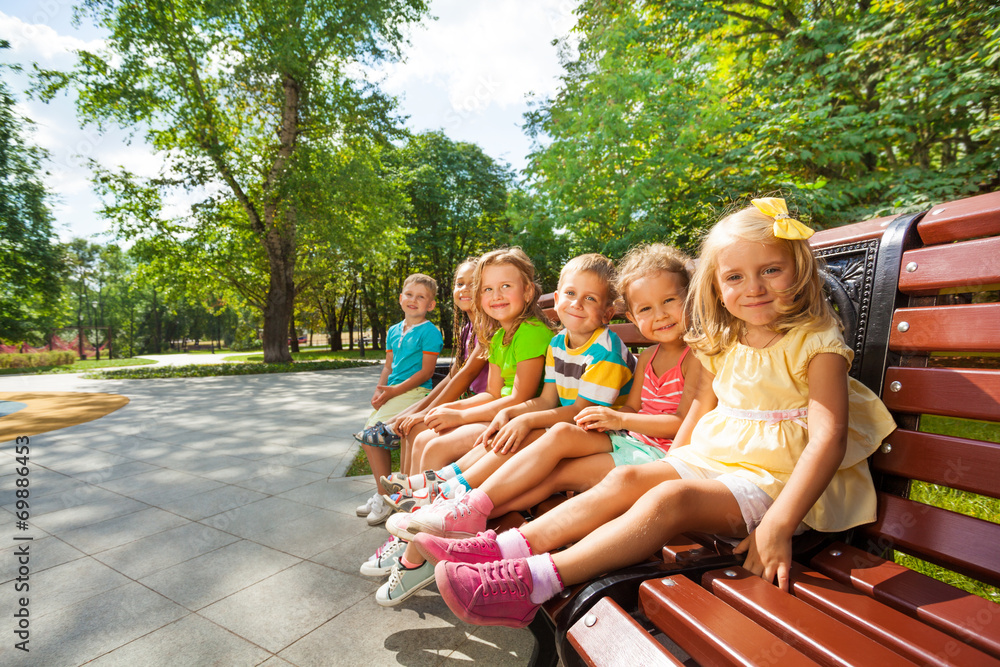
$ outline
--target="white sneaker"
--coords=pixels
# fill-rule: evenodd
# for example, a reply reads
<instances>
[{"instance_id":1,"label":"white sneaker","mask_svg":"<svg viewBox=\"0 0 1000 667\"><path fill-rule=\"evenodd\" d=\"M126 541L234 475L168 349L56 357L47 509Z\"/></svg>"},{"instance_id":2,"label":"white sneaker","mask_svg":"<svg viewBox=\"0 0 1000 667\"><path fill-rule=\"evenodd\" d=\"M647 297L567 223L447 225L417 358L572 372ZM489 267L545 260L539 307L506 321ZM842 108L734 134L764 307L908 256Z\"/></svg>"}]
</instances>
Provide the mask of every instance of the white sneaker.
<instances>
[{"instance_id":1,"label":"white sneaker","mask_svg":"<svg viewBox=\"0 0 1000 667\"><path fill-rule=\"evenodd\" d=\"M376 593L376 602L382 606L396 606L426 586L434 582L434 566L428 561L416 568L407 570L398 561L392 568L388 581L380 587Z\"/></svg>"},{"instance_id":2,"label":"white sneaker","mask_svg":"<svg viewBox=\"0 0 1000 667\"><path fill-rule=\"evenodd\" d=\"M360 568L360 574L368 576L381 576L389 574L393 566L406 547L407 543L391 535L388 540L381 546L376 551Z\"/></svg>"},{"instance_id":3,"label":"white sneaker","mask_svg":"<svg viewBox=\"0 0 1000 667\"><path fill-rule=\"evenodd\" d=\"M376 526L386 521L395 511L392 506L385 502L381 495L376 494L373 500L372 508L370 512L367 516L367 523L371 526Z\"/></svg>"},{"instance_id":4,"label":"white sneaker","mask_svg":"<svg viewBox=\"0 0 1000 667\"><path fill-rule=\"evenodd\" d=\"M361 505L356 508L356 515L360 517L367 517L370 513L372 511L375 500L380 495L376 492L373 496L368 499L364 505Z\"/></svg>"}]
</instances>

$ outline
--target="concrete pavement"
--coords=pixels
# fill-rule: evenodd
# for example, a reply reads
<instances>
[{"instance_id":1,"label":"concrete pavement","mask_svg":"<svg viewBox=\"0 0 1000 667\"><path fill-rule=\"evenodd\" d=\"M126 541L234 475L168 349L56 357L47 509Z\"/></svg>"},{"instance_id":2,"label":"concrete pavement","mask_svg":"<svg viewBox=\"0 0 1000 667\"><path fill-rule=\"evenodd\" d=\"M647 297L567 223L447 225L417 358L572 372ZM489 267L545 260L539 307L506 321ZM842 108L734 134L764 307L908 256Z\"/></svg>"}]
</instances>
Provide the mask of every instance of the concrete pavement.
<instances>
[{"instance_id":1,"label":"concrete pavement","mask_svg":"<svg viewBox=\"0 0 1000 667\"><path fill-rule=\"evenodd\" d=\"M98 420L30 438L30 529L16 530L15 442L0 443L0 661L5 665L294 665L445 665L459 662L522 665L528 662L535 641L527 630L470 627L453 617L432 586L397 608L379 608L373 594L383 580L360 576L358 566L388 536L383 528L371 528L353 512L372 492L373 480L342 477L356 450L351 434L362 423L378 367L323 372L161 380L97 381L66 375L0 377L0 391L81 391L119 393L132 399L127 406ZM14 649L20 597L28 597L30 654ZM24 544L29 551L27 591L15 592Z\"/></svg>"}]
</instances>

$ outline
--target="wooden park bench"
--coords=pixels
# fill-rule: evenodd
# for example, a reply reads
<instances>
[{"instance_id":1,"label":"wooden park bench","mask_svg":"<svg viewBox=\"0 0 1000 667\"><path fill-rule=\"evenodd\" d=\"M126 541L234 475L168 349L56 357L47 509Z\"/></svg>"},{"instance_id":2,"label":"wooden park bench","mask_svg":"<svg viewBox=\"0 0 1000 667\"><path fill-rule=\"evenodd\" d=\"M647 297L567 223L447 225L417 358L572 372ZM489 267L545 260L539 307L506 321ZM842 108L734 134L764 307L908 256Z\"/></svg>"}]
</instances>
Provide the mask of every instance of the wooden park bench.
<instances>
[{"instance_id":1,"label":"wooden park bench","mask_svg":"<svg viewBox=\"0 0 1000 667\"><path fill-rule=\"evenodd\" d=\"M935 206L927 212L874 220L817 233L810 242L827 264L827 289L845 324L845 338L857 353L850 373L879 394L899 424L870 461L878 493L877 521L839 535L807 533L796 539L790 594L745 571L727 544L705 534L678 537L646 562L570 589L547 605L531 626L539 642L535 664L553 664L558 654L564 665L885 665L906 664L1000 665L1000 605L990 587L1000 587L1000 520L994 499L1000 497L1000 445L994 442L999 425L966 420L1000 422L1000 192ZM894 562L896 554L906 554L985 585L992 602ZM949 494L977 494L993 514L988 521L968 514L960 507L946 509L921 502L919 493L930 484ZM947 434L958 423L963 430Z\"/></svg>"}]
</instances>

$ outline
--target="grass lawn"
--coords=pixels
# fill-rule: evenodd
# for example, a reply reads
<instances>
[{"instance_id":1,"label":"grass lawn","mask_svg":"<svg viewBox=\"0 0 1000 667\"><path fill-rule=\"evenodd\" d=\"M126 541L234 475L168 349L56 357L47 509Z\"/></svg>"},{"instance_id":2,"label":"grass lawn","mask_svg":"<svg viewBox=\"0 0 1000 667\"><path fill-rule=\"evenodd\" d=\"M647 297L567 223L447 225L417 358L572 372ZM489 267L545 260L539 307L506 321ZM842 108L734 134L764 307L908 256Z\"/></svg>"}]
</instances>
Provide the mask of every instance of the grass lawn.
<instances>
[{"instance_id":1,"label":"grass lawn","mask_svg":"<svg viewBox=\"0 0 1000 667\"><path fill-rule=\"evenodd\" d=\"M44 366L29 368L20 368L0 369L0 375L54 374L59 373L73 373L125 366L132 366L154 364L155 360L140 358L112 359L105 359L99 360L90 359L83 361L78 361L72 364L53 366Z\"/></svg>"},{"instance_id":2,"label":"grass lawn","mask_svg":"<svg viewBox=\"0 0 1000 667\"><path fill-rule=\"evenodd\" d=\"M355 457L344 476L373 475L369 465L363 449L359 447ZM391 450L391 470L398 471L400 466L400 450Z\"/></svg>"},{"instance_id":3,"label":"grass lawn","mask_svg":"<svg viewBox=\"0 0 1000 667\"><path fill-rule=\"evenodd\" d=\"M206 377L318 371L368 366L371 362L360 360L340 359L311 362L299 362L270 364L260 363L242 363L196 364L172 366L158 366L146 368L131 368L107 371L98 371L87 373L84 377L90 379L153 379Z\"/></svg>"}]
</instances>

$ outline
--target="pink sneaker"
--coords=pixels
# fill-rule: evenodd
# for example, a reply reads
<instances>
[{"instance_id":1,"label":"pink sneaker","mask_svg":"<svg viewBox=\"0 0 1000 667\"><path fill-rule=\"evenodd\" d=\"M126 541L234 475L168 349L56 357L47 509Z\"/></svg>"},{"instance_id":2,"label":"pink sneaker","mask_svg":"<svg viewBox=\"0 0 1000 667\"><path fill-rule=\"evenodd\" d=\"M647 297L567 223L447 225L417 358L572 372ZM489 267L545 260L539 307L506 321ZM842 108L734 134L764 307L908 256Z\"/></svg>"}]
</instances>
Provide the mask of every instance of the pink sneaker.
<instances>
[{"instance_id":1,"label":"pink sneaker","mask_svg":"<svg viewBox=\"0 0 1000 667\"><path fill-rule=\"evenodd\" d=\"M403 512L394 514L386 521L386 527L390 534L407 541L412 541L416 534L420 532L421 527L412 525L413 518L433 510L441 504L447 502L443 496L438 495L431 504L415 508L412 513L407 513Z\"/></svg>"},{"instance_id":2,"label":"pink sneaker","mask_svg":"<svg viewBox=\"0 0 1000 667\"><path fill-rule=\"evenodd\" d=\"M499 625L518 628L526 627L533 619L540 605L531 603L532 579L526 559L510 559L487 563L475 564L439 562L435 568L435 578L441 595L450 609L460 618L466 622L479 625Z\"/></svg>"},{"instance_id":3,"label":"pink sneaker","mask_svg":"<svg viewBox=\"0 0 1000 667\"><path fill-rule=\"evenodd\" d=\"M486 530L475 537L464 539L452 539L436 537L428 533L417 533L412 542L423 556L430 562L436 565L440 561L459 562L471 564L492 562L503 559L497 540L497 534L492 530Z\"/></svg>"},{"instance_id":4,"label":"pink sneaker","mask_svg":"<svg viewBox=\"0 0 1000 667\"><path fill-rule=\"evenodd\" d=\"M470 538L485 530L489 512L492 508L488 497L482 491L475 490L465 493L460 492L454 499L434 504L411 516L409 524L411 533L428 533L437 537L456 538Z\"/></svg>"}]
</instances>

